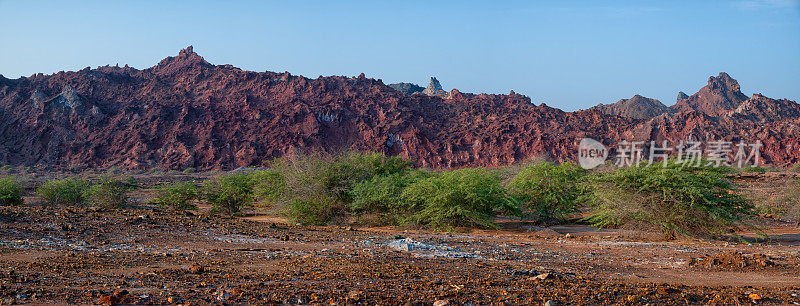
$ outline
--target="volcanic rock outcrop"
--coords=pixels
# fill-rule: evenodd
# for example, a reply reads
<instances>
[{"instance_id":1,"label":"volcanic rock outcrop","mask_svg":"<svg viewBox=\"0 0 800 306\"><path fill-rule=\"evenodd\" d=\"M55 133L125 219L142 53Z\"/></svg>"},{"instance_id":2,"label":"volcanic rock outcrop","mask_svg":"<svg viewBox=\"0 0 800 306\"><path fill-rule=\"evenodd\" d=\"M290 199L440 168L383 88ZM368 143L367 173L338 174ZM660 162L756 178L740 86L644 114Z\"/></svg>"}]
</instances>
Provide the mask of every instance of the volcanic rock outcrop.
<instances>
[{"instance_id":1,"label":"volcanic rock outcrop","mask_svg":"<svg viewBox=\"0 0 800 306\"><path fill-rule=\"evenodd\" d=\"M611 147L621 140L678 141L688 138L763 141L762 161L782 166L793 164L800 160L797 103L786 100L773 100L759 95L742 99L737 83L724 74L709 80L709 85L684 101L687 108L678 113L665 113L645 120L611 115L596 109L570 112L532 103L528 97L513 92L507 95L461 93L455 89L446 94L434 78L429 87L436 95L405 94L363 74L357 77L334 76L311 79L287 73L245 71L228 65L211 65L189 47L147 69L112 66L11 79L0 76L0 164L56 169L78 168L173 169L230 169L261 164L273 158L314 151L335 153L350 150L367 150L408 157L420 166L436 168L504 165L538 157L560 160L575 160L577 143L584 137L594 138Z\"/></svg>"}]
</instances>

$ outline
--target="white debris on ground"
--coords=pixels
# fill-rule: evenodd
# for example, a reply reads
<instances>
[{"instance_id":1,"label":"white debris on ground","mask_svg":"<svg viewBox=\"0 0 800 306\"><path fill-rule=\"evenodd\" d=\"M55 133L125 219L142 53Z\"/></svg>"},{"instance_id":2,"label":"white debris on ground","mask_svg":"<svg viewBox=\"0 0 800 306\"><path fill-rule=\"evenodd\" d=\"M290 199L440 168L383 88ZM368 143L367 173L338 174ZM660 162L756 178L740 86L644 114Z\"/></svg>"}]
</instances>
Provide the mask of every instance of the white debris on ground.
<instances>
[{"instance_id":1,"label":"white debris on ground","mask_svg":"<svg viewBox=\"0 0 800 306\"><path fill-rule=\"evenodd\" d=\"M416 241L411 238L404 238L391 241L387 245L388 248L396 251L412 253L415 257L432 258L482 258L481 256L474 253L466 252L462 252L454 248L448 246L431 244Z\"/></svg>"}]
</instances>

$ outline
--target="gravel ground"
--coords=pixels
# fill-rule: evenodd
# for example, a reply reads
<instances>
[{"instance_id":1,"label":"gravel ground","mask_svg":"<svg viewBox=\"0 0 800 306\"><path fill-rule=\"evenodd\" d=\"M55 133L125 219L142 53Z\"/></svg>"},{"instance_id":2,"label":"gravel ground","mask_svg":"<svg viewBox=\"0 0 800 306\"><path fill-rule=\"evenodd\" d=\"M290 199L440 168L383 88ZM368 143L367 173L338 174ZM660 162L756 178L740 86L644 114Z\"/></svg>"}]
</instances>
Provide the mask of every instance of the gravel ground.
<instances>
[{"instance_id":1,"label":"gravel ground","mask_svg":"<svg viewBox=\"0 0 800 306\"><path fill-rule=\"evenodd\" d=\"M442 305L503 303L508 304L642 304L791 304L800 302L800 286L797 248L789 243L756 245L694 240L658 241L633 231L599 231L577 225L548 228L522 227L507 230L442 233L386 228L317 227L216 217L201 213L180 213L151 208L116 210L33 206L29 207L0 207L0 303L139 304L430 304Z\"/></svg>"}]
</instances>

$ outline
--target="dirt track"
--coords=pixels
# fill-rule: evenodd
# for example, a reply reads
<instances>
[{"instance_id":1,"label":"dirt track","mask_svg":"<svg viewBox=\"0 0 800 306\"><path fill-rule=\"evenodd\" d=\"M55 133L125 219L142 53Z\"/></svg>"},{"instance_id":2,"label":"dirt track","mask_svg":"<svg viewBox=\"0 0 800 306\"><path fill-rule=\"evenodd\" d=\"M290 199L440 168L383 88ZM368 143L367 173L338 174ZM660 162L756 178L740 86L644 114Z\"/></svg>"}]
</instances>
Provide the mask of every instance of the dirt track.
<instances>
[{"instance_id":1,"label":"dirt track","mask_svg":"<svg viewBox=\"0 0 800 306\"><path fill-rule=\"evenodd\" d=\"M550 300L559 304L666 304L726 304L749 303L790 304L800 301L798 253L796 246L771 244L754 246L722 242L685 241L655 241L633 231L600 231L578 226L543 229L517 226L512 230L449 234L386 228L354 229L339 227L315 227L213 217L203 214L178 214L158 209L135 209L107 211L79 208L33 207L0 207L0 294L2 303L110 303L115 302L157 304L191 303L262 304L359 304L428 304L446 300L453 304L503 302L507 304L539 304ZM792 227L776 221L771 226L787 233ZM752 253L765 254L769 264L762 265ZM748 258L740 262L726 263L725 259ZM715 265L707 264L717 254Z\"/></svg>"}]
</instances>

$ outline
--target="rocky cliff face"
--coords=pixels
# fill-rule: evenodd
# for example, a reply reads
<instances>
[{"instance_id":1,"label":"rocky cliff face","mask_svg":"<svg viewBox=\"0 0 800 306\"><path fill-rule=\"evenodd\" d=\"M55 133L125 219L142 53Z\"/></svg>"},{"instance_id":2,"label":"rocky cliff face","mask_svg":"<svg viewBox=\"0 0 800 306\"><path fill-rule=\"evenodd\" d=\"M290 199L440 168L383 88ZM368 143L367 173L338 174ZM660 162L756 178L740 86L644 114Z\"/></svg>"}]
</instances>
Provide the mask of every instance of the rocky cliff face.
<instances>
[{"instance_id":1,"label":"rocky cliff face","mask_svg":"<svg viewBox=\"0 0 800 306\"><path fill-rule=\"evenodd\" d=\"M647 119L666 113L670 113L674 111L657 100L644 97L639 95L636 95L629 99L622 99L615 103L606 105L600 104L592 108L604 113L637 119Z\"/></svg>"},{"instance_id":2,"label":"rocky cliff face","mask_svg":"<svg viewBox=\"0 0 800 306\"><path fill-rule=\"evenodd\" d=\"M792 164L800 159L796 152L800 122L794 115L764 124L759 119L797 106L795 102L784 100L768 101L754 97L741 111L714 116L695 111L660 115L647 120L612 116L597 110L588 110L568 113L545 105L533 105L528 97L514 93L503 95L461 93L456 90L446 93L447 99L420 94L407 95L363 75L356 77L322 77L311 79L286 73L244 71L228 65L211 65L190 47L150 68L139 70L129 67L103 67L16 79L0 79L0 163L60 169L71 167L145 169L155 167L167 169L226 169L259 164L268 159L308 151L340 152L347 150L369 150L408 157L419 165L434 168L503 165L542 156L557 160L575 159L577 142L584 137L592 137L608 145L624 139L654 140L665 139L677 140L689 135L765 141L764 160L780 165ZM432 85L438 94L441 86Z\"/></svg>"}]
</instances>

